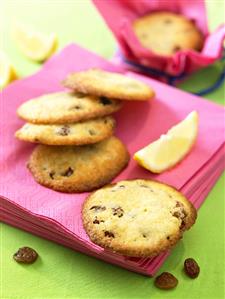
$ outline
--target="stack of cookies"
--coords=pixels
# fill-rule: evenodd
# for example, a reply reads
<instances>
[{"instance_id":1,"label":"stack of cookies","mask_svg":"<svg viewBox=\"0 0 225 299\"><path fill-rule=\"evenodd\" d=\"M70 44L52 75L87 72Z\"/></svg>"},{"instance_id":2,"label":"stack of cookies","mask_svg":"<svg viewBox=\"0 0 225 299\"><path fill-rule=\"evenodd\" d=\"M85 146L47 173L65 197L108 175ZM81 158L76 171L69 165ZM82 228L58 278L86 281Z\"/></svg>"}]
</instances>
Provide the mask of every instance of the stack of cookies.
<instances>
[{"instance_id":1,"label":"stack of cookies","mask_svg":"<svg viewBox=\"0 0 225 299\"><path fill-rule=\"evenodd\" d=\"M100 187L110 182L127 164L129 160L129 154L124 144L117 138L113 134L115 126L115 120L110 114L119 110L122 106L122 100L148 100L154 96L153 90L143 83L120 74L112 73L97 69L92 69L87 71L75 73L68 76L63 82L64 86L72 90L68 92L61 92L44 95L38 98L32 99L22 104L17 110L18 116L27 121L25 125L14 134L18 139L30 142L41 143L34 150L28 162L28 167L37 182L45 186L61 192L81 192L90 191Z\"/></svg>"}]
</instances>

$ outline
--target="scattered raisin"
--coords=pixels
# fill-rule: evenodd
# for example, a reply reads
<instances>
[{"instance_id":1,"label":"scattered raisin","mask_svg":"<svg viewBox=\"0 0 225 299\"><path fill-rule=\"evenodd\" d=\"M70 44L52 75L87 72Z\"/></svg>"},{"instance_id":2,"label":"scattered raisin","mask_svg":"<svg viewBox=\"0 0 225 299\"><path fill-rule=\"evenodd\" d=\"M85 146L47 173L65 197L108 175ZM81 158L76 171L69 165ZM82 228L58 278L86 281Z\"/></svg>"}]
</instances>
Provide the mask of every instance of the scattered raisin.
<instances>
[{"instance_id":1,"label":"scattered raisin","mask_svg":"<svg viewBox=\"0 0 225 299\"><path fill-rule=\"evenodd\" d=\"M200 268L196 261L192 258L189 258L184 261L184 268L185 272L189 277L194 278L198 277L200 270Z\"/></svg>"},{"instance_id":2,"label":"scattered raisin","mask_svg":"<svg viewBox=\"0 0 225 299\"><path fill-rule=\"evenodd\" d=\"M155 282L155 286L161 289L171 289L176 287L178 283L178 281L176 277L170 273L168 272L163 272L163 273L156 277Z\"/></svg>"},{"instance_id":3,"label":"scattered raisin","mask_svg":"<svg viewBox=\"0 0 225 299\"><path fill-rule=\"evenodd\" d=\"M37 138L35 138L34 141L35 142L39 143L41 141Z\"/></svg>"},{"instance_id":4,"label":"scattered raisin","mask_svg":"<svg viewBox=\"0 0 225 299\"><path fill-rule=\"evenodd\" d=\"M97 212L98 211L102 211L106 210L106 207L104 206L93 206L89 209L92 210L93 209Z\"/></svg>"},{"instance_id":5,"label":"scattered raisin","mask_svg":"<svg viewBox=\"0 0 225 299\"><path fill-rule=\"evenodd\" d=\"M112 104L111 100L110 100L107 98L102 96L101 98L100 96L100 103L104 105L111 105Z\"/></svg>"},{"instance_id":6,"label":"scattered raisin","mask_svg":"<svg viewBox=\"0 0 225 299\"><path fill-rule=\"evenodd\" d=\"M104 235L107 237L111 237L114 238L115 237L113 233L109 231L105 231Z\"/></svg>"},{"instance_id":7,"label":"scattered raisin","mask_svg":"<svg viewBox=\"0 0 225 299\"><path fill-rule=\"evenodd\" d=\"M63 126L56 131L57 135L63 136L67 136L70 132L70 127L68 125L64 125L66 126Z\"/></svg>"},{"instance_id":8,"label":"scattered raisin","mask_svg":"<svg viewBox=\"0 0 225 299\"><path fill-rule=\"evenodd\" d=\"M112 208L113 214L114 216L118 216L119 218L123 216L124 212L124 210L120 207L116 207L118 208Z\"/></svg>"},{"instance_id":9,"label":"scattered raisin","mask_svg":"<svg viewBox=\"0 0 225 299\"><path fill-rule=\"evenodd\" d=\"M53 179L54 179L55 171L51 171L49 174L50 178Z\"/></svg>"},{"instance_id":10,"label":"scattered raisin","mask_svg":"<svg viewBox=\"0 0 225 299\"><path fill-rule=\"evenodd\" d=\"M63 176L70 177L74 172L74 171L71 167L67 167L69 168L65 170L66 171L61 174Z\"/></svg>"},{"instance_id":11,"label":"scattered raisin","mask_svg":"<svg viewBox=\"0 0 225 299\"><path fill-rule=\"evenodd\" d=\"M19 248L19 249L13 256L14 260L19 263L24 263L29 264L33 263L37 259L38 255L36 251L33 249L29 247L21 247L23 248Z\"/></svg>"}]
</instances>

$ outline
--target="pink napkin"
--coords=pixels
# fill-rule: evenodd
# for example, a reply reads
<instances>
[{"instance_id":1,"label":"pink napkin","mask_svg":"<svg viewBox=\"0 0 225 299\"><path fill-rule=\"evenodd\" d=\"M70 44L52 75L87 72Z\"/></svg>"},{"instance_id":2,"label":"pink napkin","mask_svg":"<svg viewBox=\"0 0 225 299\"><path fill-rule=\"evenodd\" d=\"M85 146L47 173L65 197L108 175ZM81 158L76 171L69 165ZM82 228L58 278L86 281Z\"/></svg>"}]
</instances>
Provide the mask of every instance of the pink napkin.
<instances>
[{"instance_id":1,"label":"pink napkin","mask_svg":"<svg viewBox=\"0 0 225 299\"><path fill-rule=\"evenodd\" d=\"M0 200L1 220L5 222L77 250L134 271L148 275L153 275L169 253L150 259L145 259L126 257L101 248L90 241L83 228L81 217L81 206L88 193L78 194L66 194L57 192L44 187L36 183L26 167L26 163L35 145L19 141L14 138L14 132L24 123L16 117L16 109L22 102L37 96L62 89L60 82L68 73L93 67L99 67L107 70L123 72L130 76L142 80L153 87L157 95L154 100L147 102L130 102L125 104L124 108L116 114L117 124L116 134L127 146L132 158L134 152L156 139L181 120L192 110L197 110L199 114L199 133L197 143L190 154L175 168L160 175L154 175L138 166L131 158L129 165L115 180L138 178L146 178L153 179L167 183L182 191L196 207L199 207L224 169L224 108L220 106L143 76L138 75L116 66L96 55L75 45L70 45L47 62L39 72L34 75L14 83L4 90L1 95L0 124L1 143L0 150Z\"/></svg>"},{"instance_id":2,"label":"pink napkin","mask_svg":"<svg viewBox=\"0 0 225 299\"><path fill-rule=\"evenodd\" d=\"M141 0L137 1L129 0L111 0L107 1L97 0L93 0L94 3L118 41L121 51L127 59L137 62L146 66L149 66L155 69L164 71L172 75L178 75L184 72L189 73L213 63L220 58L223 50L223 42L225 35L225 25L221 25L213 33L209 33L205 5L205 0L199 0L192 1L182 0L172 0L168 1L148 0ZM133 31L132 24L136 18L154 11L168 11L181 14L192 20L198 27L204 35L205 39L204 46L201 52L191 51L193 50L179 51L171 57L159 55L142 46ZM109 7L109 1L110 3L110 10Z\"/></svg>"}]
</instances>

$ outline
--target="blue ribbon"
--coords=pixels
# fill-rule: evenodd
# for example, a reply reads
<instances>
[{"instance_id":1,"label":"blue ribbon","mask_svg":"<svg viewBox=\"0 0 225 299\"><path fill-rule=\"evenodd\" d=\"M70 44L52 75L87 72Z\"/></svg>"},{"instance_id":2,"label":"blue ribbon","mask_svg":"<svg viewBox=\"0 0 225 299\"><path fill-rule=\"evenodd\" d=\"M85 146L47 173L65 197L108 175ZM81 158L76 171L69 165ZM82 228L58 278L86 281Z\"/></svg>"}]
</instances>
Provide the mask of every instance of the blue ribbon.
<instances>
[{"instance_id":1,"label":"blue ribbon","mask_svg":"<svg viewBox=\"0 0 225 299\"><path fill-rule=\"evenodd\" d=\"M136 62L128 60L128 59L121 55L123 61L128 64L138 69L142 72L148 75L153 76L157 76L165 78L168 84L174 86L175 86L177 80L181 80L187 77L187 76L184 72L176 76L171 75L166 73L166 72L142 65ZM215 83L214 83L209 87L197 92L193 92L193 94L201 96L205 95L214 91L217 89L221 86L225 79L225 69L224 67L221 73L217 79ZM223 52L223 56L221 59L221 61L225 60L225 48Z\"/></svg>"}]
</instances>

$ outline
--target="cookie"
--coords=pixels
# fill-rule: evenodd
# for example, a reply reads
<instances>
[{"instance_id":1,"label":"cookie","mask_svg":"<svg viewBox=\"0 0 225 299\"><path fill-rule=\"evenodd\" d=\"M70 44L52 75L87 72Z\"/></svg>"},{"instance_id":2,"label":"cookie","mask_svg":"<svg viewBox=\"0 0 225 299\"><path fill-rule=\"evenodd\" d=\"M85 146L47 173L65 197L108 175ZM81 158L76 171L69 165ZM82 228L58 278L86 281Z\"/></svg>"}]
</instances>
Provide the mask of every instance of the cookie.
<instances>
[{"instance_id":1,"label":"cookie","mask_svg":"<svg viewBox=\"0 0 225 299\"><path fill-rule=\"evenodd\" d=\"M137 180L123 181L106 186L96 191L88 196L83 205L82 214L83 225L88 235L93 242L105 248L107 248L124 255L140 257L151 257L159 254L169 249L176 244L179 239L182 238L183 232L191 227L195 222L197 215L196 210L192 204L179 192L170 186L154 181L138 179Z\"/></svg>"},{"instance_id":2,"label":"cookie","mask_svg":"<svg viewBox=\"0 0 225 299\"><path fill-rule=\"evenodd\" d=\"M28 167L38 183L58 191L71 193L74 192L86 192L100 187L110 182L113 178L117 176L128 163L129 159L129 155L125 147L120 140L113 136L93 145L73 146L58 146L38 145L34 150L28 162Z\"/></svg>"},{"instance_id":3,"label":"cookie","mask_svg":"<svg viewBox=\"0 0 225 299\"><path fill-rule=\"evenodd\" d=\"M59 92L44 95L40 97L30 100L24 103L18 108L17 112L20 117L25 120L31 123L46 124L59 124L72 123L77 122L108 115L118 110L122 107L122 102L118 100L114 100L106 98L99 97L86 95L78 93Z\"/></svg>"},{"instance_id":4,"label":"cookie","mask_svg":"<svg viewBox=\"0 0 225 299\"><path fill-rule=\"evenodd\" d=\"M186 18L185 16L169 12L155 12L148 15L142 17L138 19L133 23L133 27L135 35L136 35L143 47L147 48L160 55L170 56L181 50L188 50L190 49L198 51L202 49L204 41L203 35L192 21Z\"/></svg>"},{"instance_id":5,"label":"cookie","mask_svg":"<svg viewBox=\"0 0 225 299\"><path fill-rule=\"evenodd\" d=\"M98 96L123 100L147 100L151 99L154 95L154 91L147 85L140 81L124 75L117 73L108 72L100 69L91 69L89 70L70 74L63 82L64 86L73 90L87 94L92 94Z\"/></svg>"},{"instance_id":6,"label":"cookie","mask_svg":"<svg viewBox=\"0 0 225 299\"><path fill-rule=\"evenodd\" d=\"M18 139L30 142L45 144L50 145L79 145L90 144L98 142L112 135L115 127L115 121L112 117L108 116L103 118L95 119L73 124L51 125L47 125L26 123L23 127L16 132L15 135Z\"/></svg>"}]
</instances>

